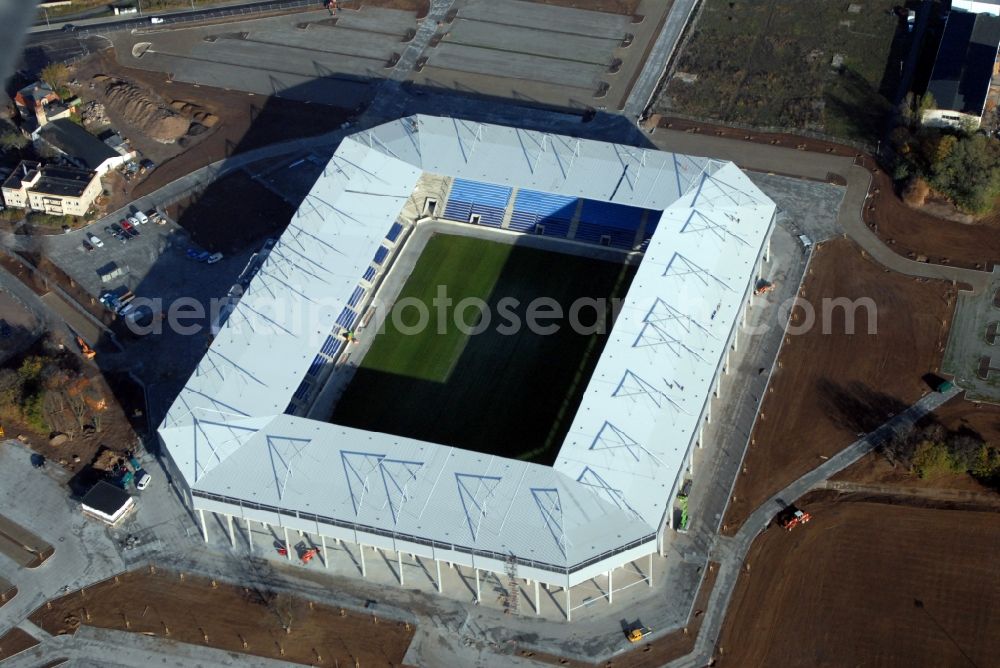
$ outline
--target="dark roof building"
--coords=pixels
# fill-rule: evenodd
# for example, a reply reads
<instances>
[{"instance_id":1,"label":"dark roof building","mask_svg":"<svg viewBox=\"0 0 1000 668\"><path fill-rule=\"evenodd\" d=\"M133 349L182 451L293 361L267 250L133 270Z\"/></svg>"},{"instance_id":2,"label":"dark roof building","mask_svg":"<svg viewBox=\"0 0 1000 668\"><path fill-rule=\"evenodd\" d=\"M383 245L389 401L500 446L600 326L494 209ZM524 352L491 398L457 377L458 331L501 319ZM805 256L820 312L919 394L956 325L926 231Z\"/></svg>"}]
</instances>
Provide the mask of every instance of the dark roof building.
<instances>
[{"instance_id":1,"label":"dark roof building","mask_svg":"<svg viewBox=\"0 0 1000 668\"><path fill-rule=\"evenodd\" d=\"M939 48L927 90L934 96L936 110L951 111L977 118L982 117L995 65L1000 39L1000 18L991 15L955 11L950 14Z\"/></svg>"},{"instance_id":2,"label":"dark roof building","mask_svg":"<svg viewBox=\"0 0 1000 668\"><path fill-rule=\"evenodd\" d=\"M51 146L81 167L103 173L106 169L105 163L120 158L119 154L96 137L69 119L60 119L48 123L38 131L38 137L47 144Z\"/></svg>"},{"instance_id":3,"label":"dark roof building","mask_svg":"<svg viewBox=\"0 0 1000 668\"><path fill-rule=\"evenodd\" d=\"M82 510L87 514L97 518L109 524L115 524L127 514L134 506L134 499L123 489L106 481L101 480L81 500Z\"/></svg>"},{"instance_id":4,"label":"dark roof building","mask_svg":"<svg viewBox=\"0 0 1000 668\"><path fill-rule=\"evenodd\" d=\"M94 177L93 171L71 167L57 166L45 166L41 171L41 178L30 189L35 192L66 197L81 197Z\"/></svg>"}]
</instances>

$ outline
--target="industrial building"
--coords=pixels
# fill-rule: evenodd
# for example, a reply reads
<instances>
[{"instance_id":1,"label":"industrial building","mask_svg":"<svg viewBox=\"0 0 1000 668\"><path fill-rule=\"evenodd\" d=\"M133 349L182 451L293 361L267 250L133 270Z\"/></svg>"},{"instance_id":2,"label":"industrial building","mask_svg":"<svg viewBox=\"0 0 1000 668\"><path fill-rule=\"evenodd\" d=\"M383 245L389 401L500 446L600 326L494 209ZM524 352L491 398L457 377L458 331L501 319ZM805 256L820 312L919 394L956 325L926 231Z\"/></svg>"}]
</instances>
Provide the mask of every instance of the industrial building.
<instances>
[{"instance_id":1,"label":"industrial building","mask_svg":"<svg viewBox=\"0 0 1000 668\"><path fill-rule=\"evenodd\" d=\"M182 487L208 541L207 512L221 517L235 546L237 533L264 523L289 543L289 532L305 532L323 549L334 540L351 546L364 576L374 549L401 560L404 553L422 559L440 591L442 568L458 568L475 578L478 599L481 571L502 574L512 591L524 593L536 615L541 607L539 585L564 592L566 620L573 616L573 586L600 578L609 603L622 586L614 574L626 565L652 585L652 560L660 557L680 517L678 495L693 473L692 458L711 412L769 247L777 207L737 167L729 162L439 117L411 116L354 134L342 142L157 430L174 478ZM392 272L412 229L434 219L479 225L506 235L541 235L559 243L604 246L642 260L553 467L544 466L396 436L353 429L322 421L325 391L340 372L356 363L344 335L366 324L386 273Z\"/></svg>"}]
</instances>

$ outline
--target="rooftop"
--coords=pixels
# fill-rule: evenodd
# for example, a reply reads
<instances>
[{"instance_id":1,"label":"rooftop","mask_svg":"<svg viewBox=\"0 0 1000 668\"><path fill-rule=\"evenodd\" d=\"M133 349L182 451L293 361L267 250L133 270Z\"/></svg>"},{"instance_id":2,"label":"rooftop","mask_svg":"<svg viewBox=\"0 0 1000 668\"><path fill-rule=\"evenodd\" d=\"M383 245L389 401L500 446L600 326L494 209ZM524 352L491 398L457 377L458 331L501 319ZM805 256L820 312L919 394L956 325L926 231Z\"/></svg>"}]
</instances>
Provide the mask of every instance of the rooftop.
<instances>
[{"instance_id":1,"label":"rooftop","mask_svg":"<svg viewBox=\"0 0 1000 668\"><path fill-rule=\"evenodd\" d=\"M247 507L294 510L334 524L504 555L509 554L566 569L627 544L646 544L655 537L694 438L771 225L776 207L733 163L447 118L412 116L345 138L160 426L159 435L196 498L239 500ZM549 467L283 414L345 307L355 304L359 280L388 242L386 236L424 172L659 211L658 224L554 466ZM294 308L274 309L292 302L309 313L308 319Z\"/></svg>"},{"instance_id":2,"label":"rooftop","mask_svg":"<svg viewBox=\"0 0 1000 668\"><path fill-rule=\"evenodd\" d=\"M93 171L61 166L43 166L41 170L41 178L31 188L31 192L68 197L77 197L81 196L95 175Z\"/></svg>"},{"instance_id":3,"label":"rooftop","mask_svg":"<svg viewBox=\"0 0 1000 668\"><path fill-rule=\"evenodd\" d=\"M927 89L933 95L936 109L949 110L979 116L983 113L1000 41L1000 18L988 14L954 11L949 15Z\"/></svg>"},{"instance_id":4,"label":"rooftop","mask_svg":"<svg viewBox=\"0 0 1000 668\"><path fill-rule=\"evenodd\" d=\"M41 166L41 162L22 160L4 182L2 187L13 190L20 190L24 181L32 181Z\"/></svg>"},{"instance_id":5,"label":"rooftop","mask_svg":"<svg viewBox=\"0 0 1000 668\"><path fill-rule=\"evenodd\" d=\"M125 490L102 479L81 499L81 504L86 507L100 512L106 515L113 516L121 510L128 502L131 497Z\"/></svg>"},{"instance_id":6,"label":"rooftop","mask_svg":"<svg viewBox=\"0 0 1000 668\"><path fill-rule=\"evenodd\" d=\"M47 142L60 150L70 157L77 160L89 169L94 170L110 158L117 158L118 154L103 142L69 119L58 119L47 124L39 130L39 136Z\"/></svg>"}]
</instances>

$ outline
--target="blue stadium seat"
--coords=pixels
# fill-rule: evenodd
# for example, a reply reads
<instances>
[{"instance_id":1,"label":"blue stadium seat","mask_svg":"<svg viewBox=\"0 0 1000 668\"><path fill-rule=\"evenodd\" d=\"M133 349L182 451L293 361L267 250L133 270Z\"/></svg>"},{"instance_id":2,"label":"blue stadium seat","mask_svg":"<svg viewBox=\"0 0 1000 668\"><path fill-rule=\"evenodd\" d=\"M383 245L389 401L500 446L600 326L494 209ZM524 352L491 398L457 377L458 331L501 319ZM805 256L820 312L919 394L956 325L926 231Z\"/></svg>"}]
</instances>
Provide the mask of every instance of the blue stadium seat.
<instances>
[{"instance_id":1,"label":"blue stadium seat","mask_svg":"<svg viewBox=\"0 0 1000 668\"><path fill-rule=\"evenodd\" d=\"M350 330L359 315L349 307L345 307L337 318L336 323L345 329Z\"/></svg>"},{"instance_id":2,"label":"blue stadium seat","mask_svg":"<svg viewBox=\"0 0 1000 668\"><path fill-rule=\"evenodd\" d=\"M293 396L293 398L299 401L307 402L312 392L312 388L308 381L303 381L299 386Z\"/></svg>"},{"instance_id":3,"label":"blue stadium seat","mask_svg":"<svg viewBox=\"0 0 1000 668\"><path fill-rule=\"evenodd\" d=\"M339 342L339 337L332 333L326 340L319 353L326 355L331 358L335 356L335 352Z\"/></svg>"},{"instance_id":4,"label":"blue stadium seat","mask_svg":"<svg viewBox=\"0 0 1000 668\"><path fill-rule=\"evenodd\" d=\"M387 240L394 243L397 239L403 228L401 224L394 222L386 236Z\"/></svg>"},{"instance_id":5,"label":"blue stadium seat","mask_svg":"<svg viewBox=\"0 0 1000 668\"><path fill-rule=\"evenodd\" d=\"M381 245L376 252L374 256L373 263L377 265L381 265L389 254L389 250Z\"/></svg>"},{"instance_id":6,"label":"blue stadium seat","mask_svg":"<svg viewBox=\"0 0 1000 668\"><path fill-rule=\"evenodd\" d=\"M364 273L363 278L365 281L372 282L377 272L376 267L369 266Z\"/></svg>"},{"instance_id":7,"label":"blue stadium seat","mask_svg":"<svg viewBox=\"0 0 1000 668\"><path fill-rule=\"evenodd\" d=\"M347 304L352 307L355 307L360 301L365 291L361 286L357 286L348 300Z\"/></svg>"},{"instance_id":8,"label":"blue stadium seat","mask_svg":"<svg viewBox=\"0 0 1000 668\"><path fill-rule=\"evenodd\" d=\"M315 377L325 364L325 361L323 357L319 355L317 355L312 362L308 370L306 375L310 377Z\"/></svg>"},{"instance_id":9,"label":"blue stadium seat","mask_svg":"<svg viewBox=\"0 0 1000 668\"><path fill-rule=\"evenodd\" d=\"M473 215L478 215L480 224L499 228L512 191L509 187L461 179L454 179L445 211L444 218L468 223Z\"/></svg>"},{"instance_id":10,"label":"blue stadium seat","mask_svg":"<svg viewBox=\"0 0 1000 668\"><path fill-rule=\"evenodd\" d=\"M537 229L536 225L540 224L544 226L546 236L559 236L558 231L564 228L563 237L567 233L577 206L577 198L529 190L520 190L516 198L509 226L510 230L535 233ZM553 230L550 234L550 225Z\"/></svg>"}]
</instances>

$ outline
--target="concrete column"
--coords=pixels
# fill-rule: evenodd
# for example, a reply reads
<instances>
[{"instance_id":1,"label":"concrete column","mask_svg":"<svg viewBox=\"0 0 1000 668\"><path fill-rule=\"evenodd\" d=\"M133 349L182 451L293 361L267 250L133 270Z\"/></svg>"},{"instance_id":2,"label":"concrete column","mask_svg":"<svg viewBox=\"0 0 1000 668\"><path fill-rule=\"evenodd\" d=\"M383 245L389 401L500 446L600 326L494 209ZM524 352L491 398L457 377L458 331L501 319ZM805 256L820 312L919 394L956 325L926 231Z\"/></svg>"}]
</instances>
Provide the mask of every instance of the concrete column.
<instances>
[{"instance_id":1,"label":"concrete column","mask_svg":"<svg viewBox=\"0 0 1000 668\"><path fill-rule=\"evenodd\" d=\"M571 590L569 584L569 580L567 576L567 582L565 592L566 618L567 622L571 621Z\"/></svg>"},{"instance_id":2,"label":"concrete column","mask_svg":"<svg viewBox=\"0 0 1000 668\"><path fill-rule=\"evenodd\" d=\"M235 537L232 515L226 514L227 519L228 529L232 547L235 548L236 544Z\"/></svg>"},{"instance_id":3,"label":"concrete column","mask_svg":"<svg viewBox=\"0 0 1000 668\"><path fill-rule=\"evenodd\" d=\"M325 568L329 569L329 564L328 555L325 537L324 535L320 534L321 545L323 554L323 560Z\"/></svg>"},{"instance_id":4,"label":"concrete column","mask_svg":"<svg viewBox=\"0 0 1000 668\"><path fill-rule=\"evenodd\" d=\"M764 260L768 262L770 261L771 243L771 236L769 235L767 240L765 252L764 256Z\"/></svg>"},{"instance_id":5,"label":"concrete column","mask_svg":"<svg viewBox=\"0 0 1000 668\"><path fill-rule=\"evenodd\" d=\"M711 424L711 409L710 404L708 410L706 410L706 418L705 420L706 424Z\"/></svg>"},{"instance_id":6,"label":"concrete column","mask_svg":"<svg viewBox=\"0 0 1000 668\"><path fill-rule=\"evenodd\" d=\"M651 587L653 586L653 556L651 552L649 556L648 571L648 586Z\"/></svg>"},{"instance_id":7,"label":"concrete column","mask_svg":"<svg viewBox=\"0 0 1000 668\"><path fill-rule=\"evenodd\" d=\"M287 527L283 527L284 538L286 553L286 557L289 562L292 558L292 547L290 543Z\"/></svg>"},{"instance_id":8,"label":"concrete column","mask_svg":"<svg viewBox=\"0 0 1000 668\"><path fill-rule=\"evenodd\" d=\"M210 540L208 538L207 527L204 511L203 509L199 509L199 514L203 536L206 543Z\"/></svg>"},{"instance_id":9,"label":"concrete column","mask_svg":"<svg viewBox=\"0 0 1000 668\"><path fill-rule=\"evenodd\" d=\"M720 376L716 378L715 388L713 393L716 398L720 397L721 381L721 376Z\"/></svg>"},{"instance_id":10,"label":"concrete column","mask_svg":"<svg viewBox=\"0 0 1000 668\"><path fill-rule=\"evenodd\" d=\"M607 598L609 605L613 603L613 569L608 571L608 593Z\"/></svg>"},{"instance_id":11,"label":"concrete column","mask_svg":"<svg viewBox=\"0 0 1000 668\"><path fill-rule=\"evenodd\" d=\"M358 544L360 557L362 576L366 578L366 567L363 547L360 543Z\"/></svg>"},{"instance_id":12,"label":"concrete column","mask_svg":"<svg viewBox=\"0 0 1000 668\"><path fill-rule=\"evenodd\" d=\"M405 585L404 584L403 567L402 557L402 553L397 550L398 565L399 575L399 581L401 586Z\"/></svg>"},{"instance_id":13,"label":"concrete column","mask_svg":"<svg viewBox=\"0 0 1000 668\"><path fill-rule=\"evenodd\" d=\"M537 580L534 582L535 600L535 614L540 616L540 592L539 583Z\"/></svg>"},{"instance_id":14,"label":"concrete column","mask_svg":"<svg viewBox=\"0 0 1000 668\"><path fill-rule=\"evenodd\" d=\"M248 549L251 554L253 553L253 549L251 525L251 521L249 518L245 518L246 529L247 533L248 545Z\"/></svg>"},{"instance_id":15,"label":"concrete column","mask_svg":"<svg viewBox=\"0 0 1000 668\"><path fill-rule=\"evenodd\" d=\"M738 329L734 334L732 342L732 351L738 351ZM744 316L744 325L746 320ZM744 310L744 315L746 312Z\"/></svg>"},{"instance_id":16,"label":"concrete column","mask_svg":"<svg viewBox=\"0 0 1000 668\"><path fill-rule=\"evenodd\" d=\"M443 593L443 585L441 573L441 565L440 560L435 559L436 568L437 588L439 593Z\"/></svg>"},{"instance_id":17,"label":"concrete column","mask_svg":"<svg viewBox=\"0 0 1000 668\"><path fill-rule=\"evenodd\" d=\"M479 569L474 567L475 576L476 592L476 601L481 603L481 590L480 586Z\"/></svg>"}]
</instances>

